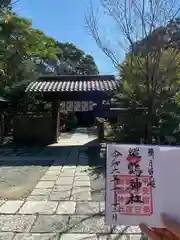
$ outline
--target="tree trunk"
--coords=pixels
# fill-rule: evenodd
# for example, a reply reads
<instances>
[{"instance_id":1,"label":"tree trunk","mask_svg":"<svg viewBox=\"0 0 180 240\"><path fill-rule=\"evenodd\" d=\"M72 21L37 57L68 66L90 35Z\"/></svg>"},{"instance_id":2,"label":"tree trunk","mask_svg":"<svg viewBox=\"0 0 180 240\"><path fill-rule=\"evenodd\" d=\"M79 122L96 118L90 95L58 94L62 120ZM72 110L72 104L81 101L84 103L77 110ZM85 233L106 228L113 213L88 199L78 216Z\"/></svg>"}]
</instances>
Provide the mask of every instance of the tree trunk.
<instances>
[{"instance_id":1,"label":"tree trunk","mask_svg":"<svg viewBox=\"0 0 180 240\"><path fill-rule=\"evenodd\" d=\"M56 142L58 141L59 133L59 127L60 129L59 122L59 105L58 100L53 100L52 103L52 121L53 127L52 125L53 129L53 141Z\"/></svg>"},{"instance_id":2,"label":"tree trunk","mask_svg":"<svg viewBox=\"0 0 180 240\"><path fill-rule=\"evenodd\" d=\"M152 129L153 125L152 123L153 119L153 106L152 101L149 101L148 106L147 122L147 142L148 144L152 144L152 140L153 134L152 130L154 129Z\"/></svg>"}]
</instances>

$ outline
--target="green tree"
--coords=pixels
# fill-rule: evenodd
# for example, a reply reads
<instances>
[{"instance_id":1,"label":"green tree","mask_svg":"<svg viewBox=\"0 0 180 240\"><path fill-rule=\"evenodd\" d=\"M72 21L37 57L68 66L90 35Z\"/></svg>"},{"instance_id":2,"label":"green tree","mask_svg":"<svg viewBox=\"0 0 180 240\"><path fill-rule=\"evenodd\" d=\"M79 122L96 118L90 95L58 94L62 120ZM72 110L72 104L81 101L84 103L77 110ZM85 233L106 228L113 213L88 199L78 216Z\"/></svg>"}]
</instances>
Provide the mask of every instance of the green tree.
<instances>
[{"instance_id":1,"label":"green tree","mask_svg":"<svg viewBox=\"0 0 180 240\"><path fill-rule=\"evenodd\" d=\"M60 73L79 74L98 74L99 72L97 67L92 56L84 53L84 52L71 43L63 43L57 42L56 45L58 52L57 56L58 58L58 62L55 63L55 68L57 73L62 74Z\"/></svg>"},{"instance_id":2,"label":"green tree","mask_svg":"<svg viewBox=\"0 0 180 240\"><path fill-rule=\"evenodd\" d=\"M155 76L151 76L151 78L148 82L147 78L151 74L147 70L146 66L147 62L146 57L141 55L133 54L128 56L125 62L121 65L120 70L121 75L122 79L122 88L125 94L136 104L140 104L143 106L149 106L148 110L151 115L148 115L147 121L156 132L158 136L158 134L162 135L162 130L165 126L166 118L176 123L176 129L179 118L178 109L175 101L175 97L178 90L179 89L178 82L180 70L180 55L179 51L171 48L162 51L158 62L155 61L156 57L152 62L152 51L151 53L150 60L151 66L149 63L150 72L153 68L152 75L157 70ZM166 134L174 131L175 129L175 125L171 123L171 127L168 132L166 128ZM150 122L148 121L150 117ZM166 110L169 108L169 111Z\"/></svg>"},{"instance_id":3,"label":"green tree","mask_svg":"<svg viewBox=\"0 0 180 240\"><path fill-rule=\"evenodd\" d=\"M6 87L11 87L15 83L20 82L26 80L33 80L37 76L36 67L43 61L57 58L56 53L55 41L51 38L48 37L40 31L32 29L32 25L31 21L20 17L13 13L11 13L8 22L5 21L5 17L1 19L0 26L0 47L1 53L0 58L0 62L1 82L0 89L1 95Z\"/></svg>"},{"instance_id":4,"label":"green tree","mask_svg":"<svg viewBox=\"0 0 180 240\"><path fill-rule=\"evenodd\" d=\"M168 26L171 30L169 32L175 43L176 41L173 35L174 29L171 31L177 16L180 10L180 4L178 0L172 1L166 0L160 1L146 0L142 1L124 0L108 0L110 1L101 0L101 7L99 12L102 10L105 14L102 16L107 17L106 21L100 22L102 18L98 18L93 7L92 0L91 2L89 11L86 17L86 22L90 33L102 51L110 58L117 69L119 70L120 60L119 56L122 56L122 51L128 59L128 65L132 64L131 68L135 71L138 69L138 74L143 75L143 83L139 90L145 97L146 106L148 109L148 142L152 143L152 124L155 106L159 94L158 90L159 86L163 85L165 80L162 74L161 63L164 56L164 50L170 42L169 43ZM166 61L165 71L169 73L172 67L171 59L177 55L176 48L169 50L170 57L165 57ZM115 28L115 33L107 36L107 38L100 35L103 28L103 22L106 22L106 27L107 29L108 22L111 29ZM136 75L136 81L139 81L137 77ZM133 58L137 55L136 59ZM99 21L101 25L99 27Z\"/></svg>"}]
</instances>

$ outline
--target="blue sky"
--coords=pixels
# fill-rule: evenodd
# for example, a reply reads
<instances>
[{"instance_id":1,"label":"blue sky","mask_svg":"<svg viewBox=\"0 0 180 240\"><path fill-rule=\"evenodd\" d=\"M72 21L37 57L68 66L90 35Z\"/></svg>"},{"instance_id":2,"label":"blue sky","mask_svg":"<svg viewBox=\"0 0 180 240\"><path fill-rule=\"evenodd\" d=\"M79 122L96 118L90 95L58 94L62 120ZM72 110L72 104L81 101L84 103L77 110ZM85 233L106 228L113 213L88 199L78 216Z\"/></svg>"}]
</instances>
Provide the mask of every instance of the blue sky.
<instances>
[{"instance_id":1,"label":"blue sky","mask_svg":"<svg viewBox=\"0 0 180 240\"><path fill-rule=\"evenodd\" d=\"M112 63L106 56L98 47L93 39L89 34L87 29L85 26L85 13L87 10L88 4L88 0L20 0L14 7L18 14L24 17L30 18L32 19L33 27L39 29L43 31L48 35L62 42L71 42L81 49L86 53L90 54L93 56L101 74L114 74L116 71ZM98 3L98 0L95 1ZM103 16L100 17L103 18Z\"/></svg>"}]
</instances>

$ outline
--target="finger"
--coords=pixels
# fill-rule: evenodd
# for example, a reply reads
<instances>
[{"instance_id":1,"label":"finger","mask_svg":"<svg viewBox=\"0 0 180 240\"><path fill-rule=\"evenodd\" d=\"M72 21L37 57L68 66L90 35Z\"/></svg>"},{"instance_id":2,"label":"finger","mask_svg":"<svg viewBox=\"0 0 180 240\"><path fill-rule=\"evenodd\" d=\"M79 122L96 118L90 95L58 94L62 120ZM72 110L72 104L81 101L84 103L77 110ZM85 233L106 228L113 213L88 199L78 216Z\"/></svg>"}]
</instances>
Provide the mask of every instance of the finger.
<instances>
[{"instance_id":1,"label":"finger","mask_svg":"<svg viewBox=\"0 0 180 240\"><path fill-rule=\"evenodd\" d=\"M176 221L175 220L170 218L167 214L163 213L161 216L162 220L163 223L166 228L173 233L178 237L180 237L180 223Z\"/></svg>"},{"instance_id":2,"label":"finger","mask_svg":"<svg viewBox=\"0 0 180 240\"><path fill-rule=\"evenodd\" d=\"M143 223L142 222L139 226L142 232L150 238L150 239L155 240L160 240L162 239L158 236L157 235L152 229L148 228L149 227L145 224Z\"/></svg>"}]
</instances>

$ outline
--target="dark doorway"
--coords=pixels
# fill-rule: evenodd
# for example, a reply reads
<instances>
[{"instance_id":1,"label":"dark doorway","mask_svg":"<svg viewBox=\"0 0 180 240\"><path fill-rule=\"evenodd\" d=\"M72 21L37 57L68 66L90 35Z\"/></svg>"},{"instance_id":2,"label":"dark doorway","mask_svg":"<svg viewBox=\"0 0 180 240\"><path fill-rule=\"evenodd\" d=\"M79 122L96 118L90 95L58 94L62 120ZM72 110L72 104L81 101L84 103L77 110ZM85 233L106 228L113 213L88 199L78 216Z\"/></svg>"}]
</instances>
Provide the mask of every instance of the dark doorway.
<instances>
[{"instance_id":1,"label":"dark doorway","mask_svg":"<svg viewBox=\"0 0 180 240\"><path fill-rule=\"evenodd\" d=\"M76 112L76 116L78 120L78 126L89 126L93 124L94 124L95 120L94 118L94 114L93 111L89 111L85 112Z\"/></svg>"}]
</instances>

